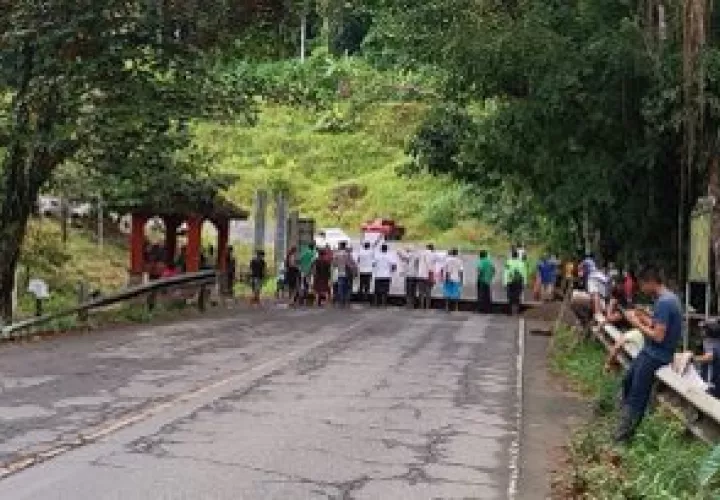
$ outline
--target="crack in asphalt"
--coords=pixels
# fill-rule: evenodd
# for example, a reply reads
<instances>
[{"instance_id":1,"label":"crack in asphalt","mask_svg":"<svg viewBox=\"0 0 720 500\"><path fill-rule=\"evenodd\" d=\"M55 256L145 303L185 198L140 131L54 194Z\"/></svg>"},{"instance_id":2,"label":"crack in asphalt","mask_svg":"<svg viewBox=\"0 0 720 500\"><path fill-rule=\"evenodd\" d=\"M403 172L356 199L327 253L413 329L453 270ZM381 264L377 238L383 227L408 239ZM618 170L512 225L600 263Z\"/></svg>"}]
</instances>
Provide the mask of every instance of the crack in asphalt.
<instances>
[{"instance_id":1,"label":"crack in asphalt","mask_svg":"<svg viewBox=\"0 0 720 500\"><path fill-rule=\"evenodd\" d=\"M385 310L370 317L365 325L311 349L279 368L254 379L177 418L167 421L155 431L125 444L121 450L88 462L90 466L126 470L133 469L113 460L140 455L159 460L180 460L260 474L259 483L310 485L312 493L336 500L353 500L372 483L395 482L411 487L421 485L455 485L474 488L496 483L497 466L479 466L457 446L466 439L486 438L483 432L470 432L470 427L487 428L487 415L492 415L493 438L500 449L505 395L500 391L507 382L496 375L499 365L486 366L496 353L507 358L507 345L489 348L486 342L474 341L470 330L457 331L469 318L459 315L442 316L441 321L415 318ZM286 402L313 399L308 403L302 403L297 414L309 428L308 436L322 436L322 428L326 428L332 444L326 447L309 445L288 447L281 429L279 443L284 452L299 457L313 453L327 455L319 463L330 464L329 478L314 477L317 471L309 463L288 466L289 471L276 469L277 462L263 460L269 467L243 462L232 455L221 457L191 455L195 445L211 447L223 441L223 427L214 428L214 422L231 427L233 415L244 415L262 431L264 423L271 432L280 425L295 423L296 414L292 405L279 406L277 411L263 409L276 402L283 403L283 395ZM383 448L400 452L385 454L399 459L375 460L365 455L353 456L353 439L377 444L366 446L372 454ZM351 378L339 379L341 391L328 390L345 363L359 374L368 373L368 379L361 385ZM340 414L312 414L314 400L320 401L318 408L342 409ZM346 462L352 463L342 479L333 478L337 466ZM357 355L362 352L380 353L381 364ZM507 334L506 330L488 328L483 325L483 336ZM322 392L320 396L308 392L309 380L314 380ZM435 422L439 411L446 411L449 423ZM363 428L375 434L374 438L362 438ZM201 355L204 347L185 351ZM338 407L336 401L348 401L348 405ZM378 432L401 437L379 437ZM476 408L483 412L474 419ZM463 469L458 473L444 468ZM341 328L342 320L332 326ZM111 405L96 408L111 409Z\"/></svg>"}]
</instances>

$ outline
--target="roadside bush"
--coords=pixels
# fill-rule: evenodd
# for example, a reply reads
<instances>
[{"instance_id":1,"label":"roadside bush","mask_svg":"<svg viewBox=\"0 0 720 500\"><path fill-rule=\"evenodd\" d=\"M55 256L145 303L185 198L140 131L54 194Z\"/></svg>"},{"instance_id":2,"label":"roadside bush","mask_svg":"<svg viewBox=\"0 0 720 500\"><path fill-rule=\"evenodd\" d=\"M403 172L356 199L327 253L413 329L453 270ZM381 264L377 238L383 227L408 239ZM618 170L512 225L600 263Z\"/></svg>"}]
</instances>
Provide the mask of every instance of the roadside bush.
<instances>
[{"instance_id":1,"label":"roadside bush","mask_svg":"<svg viewBox=\"0 0 720 500\"><path fill-rule=\"evenodd\" d=\"M426 69L411 71L389 70L378 70L360 58L331 56L324 50L318 49L303 63L296 59L260 63L252 62L233 62L225 64L218 70L226 81L234 81L237 86L244 89L251 88L251 93L272 103L324 109L341 100L352 100L362 107L372 102L403 101L414 101L432 98L436 95L435 90L440 84L441 78L436 72Z\"/></svg>"},{"instance_id":2,"label":"roadside bush","mask_svg":"<svg viewBox=\"0 0 720 500\"><path fill-rule=\"evenodd\" d=\"M712 477L712 465L706 465L705 472L701 472L703 463L710 462L708 446L691 438L678 420L660 408L645 418L631 446L620 448L613 444L612 437L617 415L615 402L618 389L618 376L605 373L603 369L605 350L593 340L586 340L573 329L561 327L554 334L550 355L552 369L571 383L574 388L595 400L596 411L593 418L573 434L567 448L567 467L556 474L554 498L633 499L656 499L661 500L682 499L695 500L720 498L720 492L709 478L703 484L703 478Z\"/></svg>"}]
</instances>

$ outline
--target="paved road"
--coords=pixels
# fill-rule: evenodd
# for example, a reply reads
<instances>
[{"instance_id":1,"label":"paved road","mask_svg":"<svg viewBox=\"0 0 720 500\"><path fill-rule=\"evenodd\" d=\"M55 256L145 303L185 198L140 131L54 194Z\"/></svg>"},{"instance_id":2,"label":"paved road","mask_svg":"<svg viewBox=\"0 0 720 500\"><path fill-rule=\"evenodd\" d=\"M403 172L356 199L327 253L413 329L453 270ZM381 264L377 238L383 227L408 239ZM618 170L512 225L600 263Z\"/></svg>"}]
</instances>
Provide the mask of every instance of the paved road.
<instances>
[{"instance_id":1,"label":"paved road","mask_svg":"<svg viewBox=\"0 0 720 500\"><path fill-rule=\"evenodd\" d=\"M43 451L56 456L0 480L0 499L329 499L507 498L514 480L512 451L518 433L517 362L518 324L509 318L430 312L355 309L347 312L328 310L266 310L167 326L91 334L0 348L0 416L2 420L0 454L6 465Z\"/></svg>"}]
</instances>

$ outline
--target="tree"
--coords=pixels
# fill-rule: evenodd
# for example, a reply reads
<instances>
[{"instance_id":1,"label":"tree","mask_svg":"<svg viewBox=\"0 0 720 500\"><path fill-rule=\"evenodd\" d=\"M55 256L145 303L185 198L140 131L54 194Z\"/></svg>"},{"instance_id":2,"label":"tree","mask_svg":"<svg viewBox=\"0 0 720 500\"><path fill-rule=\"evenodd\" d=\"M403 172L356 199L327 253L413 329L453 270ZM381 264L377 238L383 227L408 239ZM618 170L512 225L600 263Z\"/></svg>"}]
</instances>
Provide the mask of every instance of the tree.
<instances>
[{"instance_id":1,"label":"tree","mask_svg":"<svg viewBox=\"0 0 720 500\"><path fill-rule=\"evenodd\" d=\"M513 189L516 197L532 196L532 208L560 240L577 243L578 230L587 220L592 234L599 234L604 241L618 242L627 255L670 261L678 257L675 243L679 232L677 213L684 213L677 187L680 175L682 110L680 52L682 41L679 20L669 14L661 36L656 14L659 3L591 0L579 2L532 0L521 2L476 2L472 0L438 0L410 10L408 0L385 0L386 10L370 38L396 54L397 61L408 66L429 63L442 67L451 75L445 98L474 110L472 132L462 143L453 160L419 167L456 177L484 189L493 188ZM700 185L696 178L687 191L697 193Z\"/></svg>"},{"instance_id":2,"label":"tree","mask_svg":"<svg viewBox=\"0 0 720 500\"><path fill-rule=\"evenodd\" d=\"M196 2L180 2L109 0L58 0L43 2L24 0L0 0L0 150L3 154L0 164L0 312L6 321L11 317L11 300L15 269L31 211L41 189L60 165L72 160L102 175L112 174L115 179L132 179L137 186L171 178L180 164L177 153L188 145L187 122L205 107L208 90L202 51L222 42L232 27L227 25L228 2L220 0L204 2L202 10Z\"/></svg>"}]
</instances>

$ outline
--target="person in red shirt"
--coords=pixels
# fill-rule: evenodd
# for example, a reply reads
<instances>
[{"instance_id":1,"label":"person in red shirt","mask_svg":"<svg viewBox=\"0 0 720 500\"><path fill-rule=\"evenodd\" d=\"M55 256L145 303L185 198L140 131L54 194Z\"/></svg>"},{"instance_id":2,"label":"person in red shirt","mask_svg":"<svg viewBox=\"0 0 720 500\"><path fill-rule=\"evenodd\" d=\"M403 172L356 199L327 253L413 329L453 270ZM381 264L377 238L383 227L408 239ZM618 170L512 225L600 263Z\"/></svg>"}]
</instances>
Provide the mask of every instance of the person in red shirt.
<instances>
[{"instance_id":1,"label":"person in red shirt","mask_svg":"<svg viewBox=\"0 0 720 500\"><path fill-rule=\"evenodd\" d=\"M169 278L177 276L178 274L177 268L175 267L174 263L169 263L171 264L165 265L161 275L162 278Z\"/></svg>"},{"instance_id":2,"label":"person in red shirt","mask_svg":"<svg viewBox=\"0 0 720 500\"><path fill-rule=\"evenodd\" d=\"M632 271L627 271L624 273L623 288L626 302L633 305L636 291L636 279Z\"/></svg>"}]
</instances>

